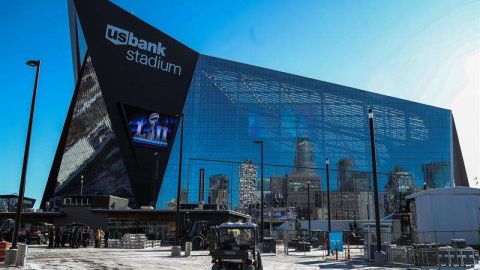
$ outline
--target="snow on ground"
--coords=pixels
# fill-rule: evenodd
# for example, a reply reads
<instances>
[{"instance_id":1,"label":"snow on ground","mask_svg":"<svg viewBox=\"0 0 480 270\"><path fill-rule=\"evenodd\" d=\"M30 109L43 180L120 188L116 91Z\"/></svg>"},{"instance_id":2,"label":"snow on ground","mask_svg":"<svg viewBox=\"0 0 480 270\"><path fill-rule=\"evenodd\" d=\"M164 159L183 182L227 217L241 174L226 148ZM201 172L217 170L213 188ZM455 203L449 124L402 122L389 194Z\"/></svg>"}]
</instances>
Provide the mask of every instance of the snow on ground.
<instances>
[{"instance_id":1,"label":"snow on ground","mask_svg":"<svg viewBox=\"0 0 480 270\"><path fill-rule=\"evenodd\" d=\"M191 257L174 258L170 257L170 247L164 247L134 250L130 249L101 249L89 248L71 249L67 248L61 249L49 249L44 247L35 246L29 247L26 268L34 270L41 269L55 270L59 269L63 270L70 269L140 269L144 270L151 269L186 269L203 270L211 269L211 258L208 254L208 251L193 251ZM290 252L289 256L282 254L263 254L262 258L265 270L308 269L381 269L373 267L362 259L359 252L354 253L353 260L349 261L333 261L324 257L322 251L315 250L311 252ZM0 264L0 268L5 269L10 269L5 267Z\"/></svg>"}]
</instances>

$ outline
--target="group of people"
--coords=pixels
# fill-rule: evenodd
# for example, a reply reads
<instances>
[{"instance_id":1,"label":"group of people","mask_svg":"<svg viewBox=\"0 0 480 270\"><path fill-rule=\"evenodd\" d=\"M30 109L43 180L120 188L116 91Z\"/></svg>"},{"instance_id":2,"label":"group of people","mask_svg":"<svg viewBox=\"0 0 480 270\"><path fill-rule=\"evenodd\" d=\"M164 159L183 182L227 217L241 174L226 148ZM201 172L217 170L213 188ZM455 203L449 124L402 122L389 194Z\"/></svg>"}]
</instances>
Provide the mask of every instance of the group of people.
<instances>
[{"instance_id":1,"label":"group of people","mask_svg":"<svg viewBox=\"0 0 480 270\"><path fill-rule=\"evenodd\" d=\"M90 239L92 235L92 230L88 227L61 226L53 226L49 228L48 237L49 241L49 248L54 248L67 247L67 243L70 248L88 247L90 243Z\"/></svg>"},{"instance_id":2,"label":"group of people","mask_svg":"<svg viewBox=\"0 0 480 270\"><path fill-rule=\"evenodd\" d=\"M66 247L67 243L69 247L74 248L85 247L89 247L91 238L93 235L95 242L95 247L99 248L103 239L104 243L104 247L108 247L109 233L108 229L104 232L102 228L96 228L94 235L92 230L88 227L79 227L57 226L58 227L52 226L49 230L49 248L55 248Z\"/></svg>"}]
</instances>

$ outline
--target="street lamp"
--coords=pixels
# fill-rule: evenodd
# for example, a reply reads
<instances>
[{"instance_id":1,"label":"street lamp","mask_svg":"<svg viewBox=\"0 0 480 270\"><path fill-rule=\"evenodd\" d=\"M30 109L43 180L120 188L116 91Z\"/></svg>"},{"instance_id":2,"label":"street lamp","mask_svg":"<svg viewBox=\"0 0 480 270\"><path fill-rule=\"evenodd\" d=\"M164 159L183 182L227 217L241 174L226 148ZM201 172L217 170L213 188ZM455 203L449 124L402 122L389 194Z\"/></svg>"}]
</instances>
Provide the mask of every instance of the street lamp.
<instances>
[{"instance_id":1,"label":"street lamp","mask_svg":"<svg viewBox=\"0 0 480 270\"><path fill-rule=\"evenodd\" d=\"M375 220L376 228L376 236L377 248L375 256L377 263L382 264L384 263L382 254L381 245L380 222L379 210L378 189L378 185L376 159L375 136L374 131L374 127L373 110L369 108L368 113L369 122L370 138L371 149L372 169L373 178L374 194Z\"/></svg>"},{"instance_id":2,"label":"street lamp","mask_svg":"<svg viewBox=\"0 0 480 270\"><path fill-rule=\"evenodd\" d=\"M180 118L181 116L181 127L180 142L179 157L178 178L177 194L176 205L176 225L175 238L175 242L176 246L179 246L179 226L180 220L179 213L180 215L180 210L181 182L182 166L183 152L183 147L184 125L184 116L182 112L179 116Z\"/></svg>"},{"instance_id":3,"label":"street lamp","mask_svg":"<svg viewBox=\"0 0 480 270\"><path fill-rule=\"evenodd\" d=\"M307 200L308 206L307 204L308 218L308 226L309 234L310 236L311 230L311 216L310 199L310 180L308 180L307 183Z\"/></svg>"},{"instance_id":4,"label":"street lamp","mask_svg":"<svg viewBox=\"0 0 480 270\"><path fill-rule=\"evenodd\" d=\"M27 168L28 162L30 143L31 134L35 104L37 89L38 80L40 67L40 60L30 60L25 63L32 67L36 67L36 72L31 105L27 134L26 142L23 161L21 177L16 213L15 224L15 228L13 234L12 245L11 249L17 249L18 238L18 234L21 221L21 213L23 204L25 188Z\"/></svg>"},{"instance_id":5,"label":"street lamp","mask_svg":"<svg viewBox=\"0 0 480 270\"><path fill-rule=\"evenodd\" d=\"M255 140L254 143L256 144L260 144L261 156L261 202L260 206L261 210L261 241L263 244L264 232L264 154L263 141L259 140Z\"/></svg>"},{"instance_id":6,"label":"street lamp","mask_svg":"<svg viewBox=\"0 0 480 270\"><path fill-rule=\"evenodd\" d=\"M84 176L82 173L81 178L81 182L80 180L81 185L80 194L82 197L83 193L83 188L84 180Z\"/></svg>"},{"instance_id":7,"label":"street lamp","mask_svg":"<svg viewBox=\"0 0 480 270\"><path fill-rule=\"evenodd\" d=\"M331 229L331 219L330 200L330 186L329 167L329 161L328 157L325 161L326 167L327 185L327 209L328 227L328 232L330 235ZM330 253L330 241L328 241L327 244L327 251L329 255Z\"/></svg>"}]
</instances>

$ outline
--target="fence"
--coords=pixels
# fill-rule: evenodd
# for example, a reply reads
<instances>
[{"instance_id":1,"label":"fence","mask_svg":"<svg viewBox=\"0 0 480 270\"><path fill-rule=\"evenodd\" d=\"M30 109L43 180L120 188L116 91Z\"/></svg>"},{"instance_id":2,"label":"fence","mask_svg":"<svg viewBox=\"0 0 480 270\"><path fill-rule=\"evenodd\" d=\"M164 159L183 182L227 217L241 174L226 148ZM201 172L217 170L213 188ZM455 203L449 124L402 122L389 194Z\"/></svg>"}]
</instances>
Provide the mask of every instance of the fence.
<instances>
[{"instance_id":1,"label":"fence","mask_svg":"<svg viewBox=\"0 0 480 270\"><path fill-rule=\"evenodd\" d=\"M480 243L479 239L480 231L475 230L471 231L442 231L414 232L411 237L413 244L408 243L406 246L396 245L400 242L396 236L392 236L393 244L388 246L387 251L387 255L389 262L396 264L422 266L446 266L450 267L463 266L472 266L479 262L479 255L478 251L468 246L480 247Z\"/></svg>"}]
</instances>

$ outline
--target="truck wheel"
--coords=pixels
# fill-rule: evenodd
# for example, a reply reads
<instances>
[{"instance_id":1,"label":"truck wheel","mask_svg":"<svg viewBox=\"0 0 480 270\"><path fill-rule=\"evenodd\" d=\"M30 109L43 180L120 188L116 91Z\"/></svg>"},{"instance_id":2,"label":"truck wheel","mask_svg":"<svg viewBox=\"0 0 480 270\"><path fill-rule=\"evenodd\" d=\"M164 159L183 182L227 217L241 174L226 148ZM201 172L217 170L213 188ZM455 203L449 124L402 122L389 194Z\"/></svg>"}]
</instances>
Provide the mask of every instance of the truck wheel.
<instances>
[{"instance_id":1,"label":"truck wheel","mask_svg":"<svg viewBox=\"0 0 480 270\"><path fill-rule=\"evenodd\" d=\"M198 236L194 236L192 240L192 250L199 250L203 249L204 245L204 241L202 237L197 235Z\"/></svg>"},{"instance_id":2,"label":"truck wheel","mask_svg":"<svg viewBox=\"0 0 480 270\"><path fill-rule=\"evenodd\" d=\"M220 269L219 265L216 264L212 265L212 266L211 270L220 270Z\"/></svg>"},{"instance_id":3,"label":"truck wheel","mask_svg":"<svg viewBox=\"0 0 480 270\"><path fill-rule=\"evenodd\" d=\"M254 265L248 265L246 269L247 270L256 270Z\"/></svg>"}]
</instances>

